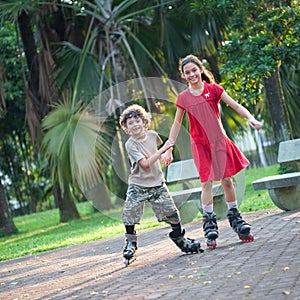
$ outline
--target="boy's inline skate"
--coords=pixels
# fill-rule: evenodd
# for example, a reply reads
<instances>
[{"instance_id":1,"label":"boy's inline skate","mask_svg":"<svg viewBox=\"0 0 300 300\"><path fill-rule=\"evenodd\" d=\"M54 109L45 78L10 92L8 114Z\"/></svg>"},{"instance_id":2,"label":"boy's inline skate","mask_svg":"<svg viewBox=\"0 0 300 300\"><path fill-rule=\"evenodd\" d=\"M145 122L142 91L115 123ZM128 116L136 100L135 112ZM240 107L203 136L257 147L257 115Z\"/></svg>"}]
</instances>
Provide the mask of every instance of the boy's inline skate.
<instances>
[{"instance_id":1,"label":"boy's inline skate","mask_svg":"<svg viewBox=\"0 0 300 300\"><path fill-rule=\"evenodd\" d=\"M204 235L206 239L207 247L213 249L215 249L217 244L216 241L219 235L218 231L218 227L215 213L214 212L208 213L210 212L203 212L203 227Z\"/></svg>"},{"instance_id":2,"label":"boy's inline skate","mask_svg":"<svg viewBox=\"0 0 300 300\"><path fill-rule=\"evenodd\" d=\"M137 243L137 234L135 233L133 234L125 234L125 240L126 244L123 251L123 260L126 267L133 262L136 258Z\"/></svg>"},{"instance_id":3,"label":"boy's inline skate","mask_svg":"<svg viewBox=\"0 0 300 300\"><path fill-rule=\"evenodd\" d=\"M204 250L201 246L201 244L196 240L184 237L185 233L185 230L183 229L181 234L176 236L175 232L173 231L172 230L169 234L170 239L180 248L182 252L189 253L194 253L203 252Z\"/></svg>"},{"instance_id":4,"label":"boy's inline skate","mask_svg":"<svg viewBox=\"0 0 300 300\"><path fill-rule=\"evenodd\" d=\"M247 222L243 220L237 208L232 208L227 211L227 217L232 228L238 235L242 242L252 242L254 241L254 237L250 234L251 225L247 223Z\"/></svg>"}]
</instances>

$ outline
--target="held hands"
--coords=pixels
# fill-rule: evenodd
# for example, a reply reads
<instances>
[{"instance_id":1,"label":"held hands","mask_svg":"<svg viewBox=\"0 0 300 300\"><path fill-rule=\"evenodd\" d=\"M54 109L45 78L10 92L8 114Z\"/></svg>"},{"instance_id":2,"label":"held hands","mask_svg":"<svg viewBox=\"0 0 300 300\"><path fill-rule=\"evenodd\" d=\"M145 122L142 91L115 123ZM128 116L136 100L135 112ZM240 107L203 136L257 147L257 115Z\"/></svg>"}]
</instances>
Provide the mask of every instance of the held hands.
<instances>
[{"instance_id":1,"label":"held hands","mask_svg":"<svg viewBox=\"0 0 300 300\"><path fill-rule=\"evenodd\" d=\"M174 141L170 139L168 139L165 143L163 147L164 148L166 148L164 153L161 155L160 162L166 166L169 166L173 160L172 149L172 148L174 145Z\"/></svg>"}]
</instances>

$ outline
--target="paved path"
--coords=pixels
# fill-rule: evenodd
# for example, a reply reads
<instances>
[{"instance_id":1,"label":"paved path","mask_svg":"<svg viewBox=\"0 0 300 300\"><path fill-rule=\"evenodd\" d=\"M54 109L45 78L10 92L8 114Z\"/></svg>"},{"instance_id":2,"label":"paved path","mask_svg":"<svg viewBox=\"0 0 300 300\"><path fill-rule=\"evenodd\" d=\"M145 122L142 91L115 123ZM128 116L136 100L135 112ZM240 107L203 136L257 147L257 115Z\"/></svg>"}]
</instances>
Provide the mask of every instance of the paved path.
<instances>
[{"instance_id":1,"label":"paved path","mask_svg":"<svg viewBox=\"0 0 300 300\"><path fill-rule=\"evenodd\" d=\"M31 256L0 263L0 300L21 299L132 299L221 299L287 299L300 300L300 212L284 212L279 210L243 214L244 219L252 223L255 239L254 243L240 243L238 238L229 227L227 220L219 221L220 236L217 249L204 251L204 253L188 255L181 253L178 249L168 238L169 227L165 226L139 232L139 241L138 258L133 264L126 268L122 262L121 255L123 244L123 236L120 236ZM189 237L196 238L204 242L201 224L191 223L185 226Z\"/></svg>"}]
</instances>

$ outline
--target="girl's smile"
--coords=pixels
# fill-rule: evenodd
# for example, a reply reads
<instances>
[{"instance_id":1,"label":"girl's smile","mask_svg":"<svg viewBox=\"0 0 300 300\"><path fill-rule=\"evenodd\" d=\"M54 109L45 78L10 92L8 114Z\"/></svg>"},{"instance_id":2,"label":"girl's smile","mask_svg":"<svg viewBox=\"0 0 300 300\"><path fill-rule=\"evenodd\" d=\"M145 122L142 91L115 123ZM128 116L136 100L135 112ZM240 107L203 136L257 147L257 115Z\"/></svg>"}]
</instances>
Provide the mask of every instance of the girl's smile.
<instances>
[{"instance_id":1,"label":"girl's smile","mask_svg":"<svg viewBox=\"0 0 300 300\"><path fill-rule=\"evenodd\" d=\"M183 73L186 80L189 84L194 86L197 85L201 85L202 82L201 77L201 71L199 67L195 64L191 62L192 63L187 63L183 68Z\"/></svg>"}]
</instances>

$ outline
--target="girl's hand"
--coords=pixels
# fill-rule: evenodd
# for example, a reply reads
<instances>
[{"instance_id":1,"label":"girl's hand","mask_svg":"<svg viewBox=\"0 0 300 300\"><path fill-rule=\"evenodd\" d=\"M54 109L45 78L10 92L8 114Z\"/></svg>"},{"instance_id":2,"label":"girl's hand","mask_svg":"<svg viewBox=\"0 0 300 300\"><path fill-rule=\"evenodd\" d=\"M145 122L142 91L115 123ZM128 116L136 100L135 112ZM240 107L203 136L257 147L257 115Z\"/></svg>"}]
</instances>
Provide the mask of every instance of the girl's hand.
<instances>
[{"instance_id":1,"label":"girl's hand","mask_svg":"<svg viewBox=\"0 0 300 300\"><path fill-rule=\"evenodd\" d=\"M250 118L252 119L249 119L249 124L251 127L257 129L255 130L260 130L262 126L262 123L258 121L254 118Z\"/></svg>"},{"instance_id":2,"label":"girl's hand","mask_svg":"<svg viewBox=\"0 0 300 300\"><path fill-rule=\"evenodd\" d=\"M163 146L164 151L165 151L174 146L174 141L170 139L168 139Z\"/></svg>"}]
</instances>

